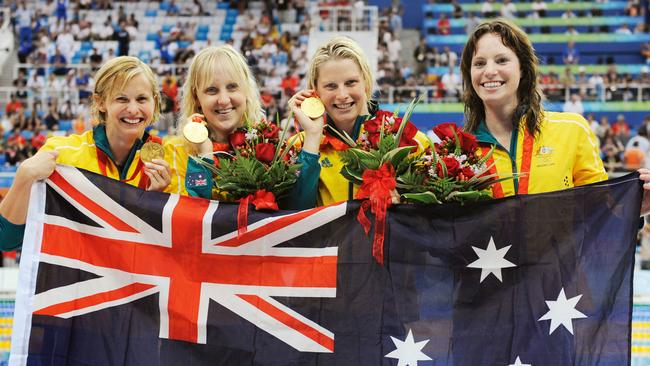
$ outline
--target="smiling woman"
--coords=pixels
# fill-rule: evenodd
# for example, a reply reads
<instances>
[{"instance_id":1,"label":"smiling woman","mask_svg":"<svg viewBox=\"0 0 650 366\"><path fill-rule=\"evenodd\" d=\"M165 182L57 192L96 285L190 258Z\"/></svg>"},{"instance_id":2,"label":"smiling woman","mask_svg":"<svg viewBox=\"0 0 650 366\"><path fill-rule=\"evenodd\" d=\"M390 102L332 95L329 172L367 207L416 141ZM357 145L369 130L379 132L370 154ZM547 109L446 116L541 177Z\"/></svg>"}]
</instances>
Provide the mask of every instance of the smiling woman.
<instances>
[{"instance_id":1,"label":"smiling woman","mask_svg":"<svg viewBox=\"0 0 650 366\"><path fill-rule=\"evenodd\" d=\"M181 117L178 131L183 131L186 124L200 122L206 125L208 132L208 138L201 142L195 143L189 141L183 136L177 136L165 142L165 151L173 158L172 181L166 192L209 198L220 198L218 192L213 192L212 175L207 169L193 160L189 155L197 155L212 163L214 151L230 150L229 136L238 128L243 126L245 120L258 121L263 118L258 87L254 77L243 56L228 44L204 49L195 56L189 68L183 95Z\"/></svg>"},{"instance_id":2,"label":"smiling woman","mask_svg":"<svg viewBox=\"0 0 650 366\"><path fill-rule=\"evenodd\" d=\"M340 172L344 165L339 155L339 151L348 147L338 136L343 131L356 141L364 132L364 122L372 116L369 107L374 81L367 58L357 43L349 37L337 36L318 48L310 61L308 75L308 89L299 92L290 99L289 105L296 119L304 130L303 153L312 157L303 164L303 187L313 187L313 198L302 197L304 201L311 201L312 205L325 205L337 202L354 199L358 186L351 184ZM325 108L325 115L311 119L301 108L303 102L313 96L320 98ZM415 139L420 146L428 146L428 142L423 134L418 132Z\"/></svg>"},{"instance_id":3,"label":"smiling woman","mask_svg":"<svg viewBox=\"0 0 650 366\"><path fill-rule=\"evenodd\" d=\"M136 58L124 56L113 59L100 68L97 73L92 106L93 118L98 124L94 129L83 134L49 138L37 154L23 162L19 168L12 186L0 205L0 250L12 250L21 246L24 233L26 212L28 205L31 185L34 181L47 178L55 168L55 163L69 165L91 171L143 189L161 191L170 184L170 173L169 164L160 158L145 162L140 158L141 147L146 143L160 143L160 139L145 132L145 128L158 118L160 111L160 97L157 80L149 67Z\"/></svg>"},{"instance_id":4,"label":"smiling woman","mask_svg":"<svg viewBox=\"0 0 650 366\"><path fill-rule=\"evenodd\" d=\"M104 64L97 72L91 107L93 118L98 124L94 129L83 134L63 137L51 137L41 149L45 151L52 150L58 151L57 163L70 165L92 171L143 189L162 191L171 183L169 164L161 159L155 159L150 162L143 162L140 158L140 149L146 142L161 143L160 139L147 133L144 129L158 119L160 112L160 96L157 79L150 68L136 57L122 56L113 59Z\"/></svg>"},{"instance_id":5,"label":"smiling woman","mask_svg":"<svg viewBox=\"0 0 650 366\"><path fill-rule=\"evenodd\" d=\"M492 171L500 177L514 176L516 178L492 185L492 191L494 198L517 194L540 193L568 188L608 179L599 155L597 139L587 122L581 115L573 113L560 113L544 111L541 106L541 95L537 85L539 62L531 43L526 34L515 25L503 20L485 22L476 28L466 44L461 59L461 70L464 86L466 130L475 134L484 154L492 147L496 147L489 163L494 163Z\"/></svg>"}]
</instances>

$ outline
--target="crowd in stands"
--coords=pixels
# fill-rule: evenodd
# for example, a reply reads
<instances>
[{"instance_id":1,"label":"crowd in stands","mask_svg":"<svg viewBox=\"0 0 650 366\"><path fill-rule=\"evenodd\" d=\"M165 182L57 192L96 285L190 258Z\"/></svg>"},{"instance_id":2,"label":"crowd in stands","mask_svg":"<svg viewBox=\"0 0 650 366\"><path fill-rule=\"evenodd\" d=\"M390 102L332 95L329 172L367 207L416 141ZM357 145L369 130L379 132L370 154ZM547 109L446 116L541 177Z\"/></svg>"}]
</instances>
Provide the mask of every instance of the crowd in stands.
<instances>
[{"instance_id":1,"label":"crowd in stands","mask_svg":"<svg viewBox=\"0 0 650 366\"><path fill-rule=\"evenodd\" d=\"M598 138L600 143L601 156L608 174L613 175L636 170L643 167L650 168L650 116L646 116L643 120L642 124L634 132L625 118L624 114L619 114L612 124L605 115L598 119L591 113L586 116Z\"/></svg>"},{"instance_id":2,"label":"crowd in stands","mask_svg":"<svg viewBox=\"0 0 650 366\"><path fill-rule=\"evenodd\" d=\"M78 133L91 128L88 101L93 85L92 74L102 63L115 56L129 54L141 56L131 45L143 28L135 14L126 12L124 4L101 0L42 0L37 7L34 1L18 0L12 4L12 17L19 63L31 66L18 68L14 84L15 90L0 119L0 135L4 137L2 148L5 164L14 164L31 155L40 147L48 134ZM321 12L314 20L309 8L314 2L306 0L284 0L273 2L230 1L229 7L238 11L235 34L229 41L241 50L254 71L262 91L263 105L269 118L286 118L287 98L304 87L308 61L307 46L311 24L322 20L328 14ZM428 47L424 33L413 52L405 54L401 42L403 7L396 1L396 5L380 10L378 28L378 61L377 80L381 101L404 102L418 95L422 86L429 86L431 101L460 102L462 84L458 69L459 55L449 47ZM613 59L603 59L602 64L608 64L606 73L588 73L580 61L579 45L569 42L560 62L568 66L561 76L552 71L541 73L540 83L548 100L565 102L565 110L584 112L582 101L650 100L650 74L647 66L637 74L619 73ZM197 42L194 37L197 27L194 17L208 15L216 8L214 1L195 0L179 2L169 0L165 13L177 20L172 28L158 30L155 40L157 53L147 61L159 71L164 99L162 116L156 128L163 133L173 133L185 71L194 54L201 48L211 44L212 40ZM454 12L438 14L433 34L451 35L451 19L465 19L465 32L470 32L485 18L500 16L511 18L545 16L546 2L534 0L529 14L519 11L515 2L504 0L499 12L494 11L494 0L483 1L481 12L464 12L458 2L452 1ZM625 146L631 138L604 131L617 130L618 121L608 130L606 120L593 124L601 141L603 156L613 172L626 168ZM318 1L323 6L349 5L353 9L363 7L364 1ZM641 15L644 11L637 1L629 0L624 13L631 16ZM588 13L566 10L561 17L599 16L599 10L595 8ZM622 25L616 32L646 32L645 23L632 26ZM78 58L79 42L92 42L92 49ZM106 18L93 17L88 10L112 10ZM650 44L646 44L640 53L650 61ZM437 74L428 72L431 68L445 71ZM607 28L599 27L593 32L608 32ZM574 35L577 31L569 27L567 31ZM546 59L547 65L557 61Z\"/></svg>"},{"instance_id":3,"label":"crowd in stands","mask_svg":"<svg viewBox=\"0 0 650 366\"><path fill-rule=\"evenodd\" d=\"M617 73L615 56L599 57L595 64L608 65L607 73L586 74L583 66L577 71L569 68L561 75L552 71L542 73L540 82L549 100L562 101L569 99L571 94L578 93L583 100L607 101L650 100L650 77L647 67L643 68L639 74ZM519 11L516 3L510 0L504 0L498 10L494 0L485 0L481 2L480 12L464 11L458 0L446 1L438 1L430 0L429 3L451 3L453 9L452 13L426 14L427 18L435 21L435 25L425 29L423 33L445 36L450 34L450 18L465 20L465 33L469 34L484 19L502 17L511 19L524 18L538 19L547 17L547 3L543 0L533 0L529 12ZM458 66L456 62L457 55L447 47L441 48L427 46L424 35L413 55L417 75L422 75L428 68L445 69L450 66ZM434 89L430 96L433 101L459 102L460 78L457 71L450 71L426 76L426 83L417 83L417 85L433 85ZM641 20L632 25L625 23L611 28L607 25L586 26L586 33L614 33L622 35L648 33L648 26L645 21ZM561 59L552 56L542 57L543 65L580 65L580 47L572 40L568 40ZM588 17L603 17L603 10L595 6L588 11L567 9L560 15L561 19ZM621 14L630 17L645 16L646 10L638 0L628 0ZM395 95L394 101L399 102L415 93L407 88L401 88L402 92ZM640 55L650 64L650 44L645 43L641 48ZM527 33L551 33L551 26L542 26L537 29L526 27ZM568 25L564 34L577 36L578 32L573 25ZM406 82L398 83L391 86L409 86ZM606 0L600 0L595 3L606 2Z\"/></svg>"}]
</instances>

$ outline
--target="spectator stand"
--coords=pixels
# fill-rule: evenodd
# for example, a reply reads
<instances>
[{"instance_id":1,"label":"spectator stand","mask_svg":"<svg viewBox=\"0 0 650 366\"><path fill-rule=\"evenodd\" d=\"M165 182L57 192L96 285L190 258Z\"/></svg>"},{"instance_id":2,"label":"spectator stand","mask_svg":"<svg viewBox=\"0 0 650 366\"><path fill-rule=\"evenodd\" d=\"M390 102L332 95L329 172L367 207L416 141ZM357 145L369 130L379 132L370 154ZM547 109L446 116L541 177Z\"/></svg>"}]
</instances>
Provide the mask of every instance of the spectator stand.
<instances>
[{"instance_id":1,"label":"spectator stand","mask_svg":"<svg viewBox=\"0 0 650 366\"><path fill-rule=\"evenodd\" d=\"M378 26L379 21L378 10L377 6L328 6L320 5L311 8L311 13L312 24L309 35L308 55L312 55L318 46L326 42L333 37L342 33L354 39L361 47L367 56L373 72L377 72L378 60L377 52L379 31Z\"/></svg>"}]
</instances>

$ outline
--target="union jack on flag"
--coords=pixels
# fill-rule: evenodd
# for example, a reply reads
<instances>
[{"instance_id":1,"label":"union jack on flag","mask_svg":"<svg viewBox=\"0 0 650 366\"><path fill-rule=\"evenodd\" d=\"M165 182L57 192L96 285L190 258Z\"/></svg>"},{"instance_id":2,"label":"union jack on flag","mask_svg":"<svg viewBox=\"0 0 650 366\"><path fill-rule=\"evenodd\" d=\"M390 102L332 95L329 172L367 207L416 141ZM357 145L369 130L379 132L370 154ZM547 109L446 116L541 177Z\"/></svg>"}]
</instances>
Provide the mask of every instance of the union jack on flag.
<instances>
[{"instance_id":1,"label":"union jack on flag","mask_svg":"<svg viewBox=\"0 0 650 366\"><path fill-rule=\"evenodd\" d=\"M154 208L160 210L160 217L152 221L150 212L146 212L150 194L119 185L121 200L90 181L99 179L73 168L59 167L47 181L47 190L60 197L74 210L74 214L61 215L65 211L46 213L40 218L43 224L33 233L40 244L39 253L35 253L40 263L76 269L95 275L92 279L71 283L37 292L33 298L33 314L68 319L133 302L157 293L159 314L159 338L205 344L207 337L206 326L211 301L219 304L295 349L304 352L333 352L334 334L314 321L294 311L273 297L331 298L336 296L337 246L305 247L277 246L345 215L346 204L269 217L251 224L248 231L238 237L236 227L221 233L213 232L213 219L232 221L232 205L227 205L227 215L219 215L219 202L172 195L155 194L163 201L155 201Z\"/></svg>"}]
</instances>

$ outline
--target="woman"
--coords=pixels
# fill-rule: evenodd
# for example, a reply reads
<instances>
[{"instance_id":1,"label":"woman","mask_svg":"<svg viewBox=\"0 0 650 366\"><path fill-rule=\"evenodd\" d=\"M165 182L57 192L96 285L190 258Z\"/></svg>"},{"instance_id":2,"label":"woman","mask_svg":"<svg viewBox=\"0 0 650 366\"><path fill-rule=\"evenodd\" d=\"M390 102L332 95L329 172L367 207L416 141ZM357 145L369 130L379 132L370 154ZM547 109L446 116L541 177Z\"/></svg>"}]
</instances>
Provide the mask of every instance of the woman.
<instances>
[{"instance_id":1,"label":"woman","mask_svg":"<svg viewBox=\"0 0 650 366\"><path fill-rule=\"evenodd\" d=\"M542 109L540 92L537 86L538 60L530 41L522 30L509 22L498 20L479 25L468 40L461 58L461 70L464 86L465 114L465 130L475 134L482 150L486 152L492 146L496 146L492 158L495 164L493 170L500 176L516 175L513 180L507 180L492 186L494 197L502 197L518 194L539 193L563 189L608 179L599 155L597 139L584 118L580 114L549 112Z\"/></svg>"},{"instance_id":2,"label":"woman","mask_svg":"<svg viewBox=\"0 0 650 366\"><path fill-rule=\"evenodd\" d=\"M206 161L213 162L213 152L231 150L229 143L229 135L244 125L245 121L260 121L263 117L258 87L253 75L243 56L230 45L214 46L200 51L191 63L184 87L184 96L182 102L180 131L196 117L206 122L210 138L199 144L191 143L182 137L171 138L165 145L166 154L173 158L172 182L166 191L168 192L200 197L228 200L228 197L213 189L212 175L210 171L193 160L189 155L200 156ZM289 196L302 197L301 184L297 184ZM299 199L292 208L303 207ZM299 155L298 163L302 161L303 156ZM280 202L281 207L287 206Z\"/></svg>"},{"instance_id":3,"label":"woman","mask_svg":"<svg viewBox=\"0 0 650 366\"><path fill-rule=\"evenodd\" d=\"M150 162L140 161L140 149L146 141L159 141L144 130L156 120L160 112L160 97L157 80L150 68L136 58L124 56L113 59L100 68L96 75L92 109L94 119L99 123L94 129L83 134L64 137L51 137L35 156L24 161L18 169L14 182L0 205L0 250L12 250L22 245L30 189L34 181L47 178L55 168L55 163L65 164L88 170L148 190L162 191L170 182L169 164L162 159L154 159Z\"/></svg>"},{"instance_id":4,"label":"woman","mask_svg":"<svg viewBox=\"0 0 650 366\"><path fill-rule=\"evenodd\" d=\"M201 144L193 144L181 137L172 138L165 145L166 154L170 154L174 162L172 172L173 179L167 191L173 193L209 198L213 198L211 173L205 168L191 159L190 155L197 155L212 161L214 151L229 150L228 136L244 124L245 119L258 120L263 118L258 87L253 75L241 54L229 45L205 48L197 54L190 65L184 88L181 109L181 122L177 131L182 131L185 125L192 122L192 117L199 117L206 122L210 137Z\"/></svg>"},{"instance_id":5,"label":"woman","mask_svg":"<svg viewBox=\"0 0 650 366\"><path fill-rule=\"evenodd\" d=\"M169 163L159 158L149 162L140 161L140 148L147 142L161 143L160 138L148 134L145 129L156 121L160 114L160 103L161 99L157 80L150 68L136 57L124 56L112 59L103 65L96 74L91 111L93 118L98 124L95 128L80 135L72 135L64 137L51 137L40 150L45 151L54 150L59 152L57 163L85 169L140 188L155 191L162 191L171 183Z\"/></svg>"},{"instance_id":6,"label":"woman","mask_svg":"<svg viewBox=\"0 0 650 366\"><path fill-rule=\"evenodd\" d=\"M304 130L303 153L307 156L303 162L302 182L305 193L312 186L312 192L317 193L317 197L311 197L312 205L324 205L354 199L358 187L348 182L340 173L343 164L337 152L348 147L337 136L336 131L348 133L355 141L363 131L363 124L373 114L368 110L374 79L367 59L357 43L348 37L338 36L318 48L310 62L308 74L308 90L303 90L292 97L288 104ZM314 119L309 118L300 108L303 100L316 94L325 106L325 116ZM415 138L421 146L427 146L426 137L419 131Z\"/></svg>"}]
</instances>

